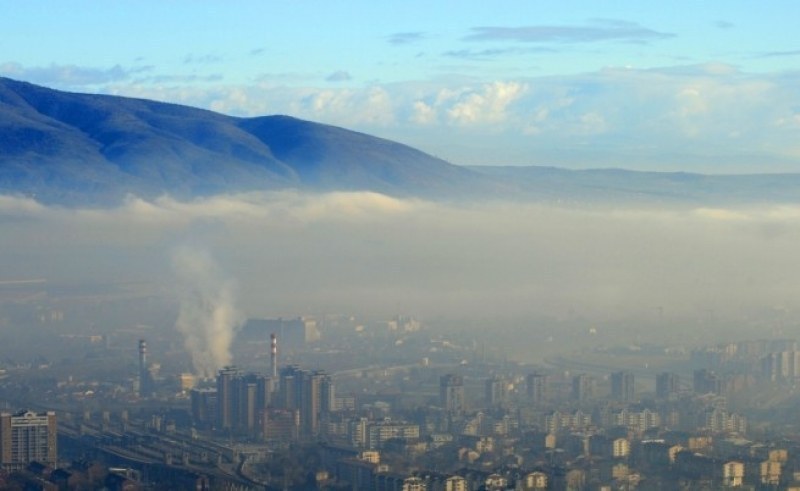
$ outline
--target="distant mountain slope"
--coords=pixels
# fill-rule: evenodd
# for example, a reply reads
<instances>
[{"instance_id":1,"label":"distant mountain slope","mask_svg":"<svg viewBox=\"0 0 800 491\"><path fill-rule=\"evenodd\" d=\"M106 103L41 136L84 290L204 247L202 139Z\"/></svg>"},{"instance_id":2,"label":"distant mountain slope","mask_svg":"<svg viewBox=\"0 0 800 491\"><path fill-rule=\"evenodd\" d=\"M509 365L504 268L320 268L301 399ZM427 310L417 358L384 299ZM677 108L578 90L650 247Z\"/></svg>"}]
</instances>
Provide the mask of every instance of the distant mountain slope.
<instances>
[{"instance_id":1,"label":"distant mountain slope","mask_svg":"<svg viewBox=\"0 0 800 491\"><path fill-rule=\"evenodd\" d=\"M277 158L290 164L302 183L318 189L332 190L339 189L364 189L403 195L427 195L438 192L449 194L471 187L483 188L488 181L466 168L453 165L405 145L332 126L309 122L285 116L268 116L241 120L239 126L254 135L270 148Z\"/></svg>"},{"instance_id":2,"label":"distant mountain slope","mask_svg":"<svg viewBox=\"0 0 800 491\"><path fill-rule=\"evenodd\" d=\"M719 205L753 203L800 203L800 174L709 175L681 172L648 172L613 169L570 170L561 168L538 166L469 166L470 169L513 187L515 196L533 198L540 201L612 203L684 204L693 205Z\"/></svg>"},{"instance_id":3,"label":"distant mountain slope","mask_svg":"<svg viewBox=\"0 0 800 491\"><path fill-rule=\"evenodd\" d=\"M467 169L455 166L407 146L352 131L282 116L271 116L249 119L231 117L204 110L166 103L112 96L66 93L0 77L0 191L32 195L46 202L87 203L118 201L129 192L149 197L167 193L182 197L224 192L286 188L371 190L400 195L422 195L457 192L462 186L478 186L485 181Z\"/></svg>"},{"instance_id":4,"label":"distant mountain slope","mask_svg":"<svg viewBox=\"0 0 800 491\"><path fill-rule=\"evenodd\" d=\"M104 95L67 93L0 77L0 193L33 196L42 202L75 205L118 204L129 192L145 198L168 194L182 199L216 193L293 188L308 190L369 190L402 197L525 200L553 202L674 203L701 205L800 201L800 174L728 176L681 173L640 172L612 169L574 171L549 167L459 167L399 143L340 128L283 116L238 118L190 107L146 100Z\"/></svg>"}]
</instances>

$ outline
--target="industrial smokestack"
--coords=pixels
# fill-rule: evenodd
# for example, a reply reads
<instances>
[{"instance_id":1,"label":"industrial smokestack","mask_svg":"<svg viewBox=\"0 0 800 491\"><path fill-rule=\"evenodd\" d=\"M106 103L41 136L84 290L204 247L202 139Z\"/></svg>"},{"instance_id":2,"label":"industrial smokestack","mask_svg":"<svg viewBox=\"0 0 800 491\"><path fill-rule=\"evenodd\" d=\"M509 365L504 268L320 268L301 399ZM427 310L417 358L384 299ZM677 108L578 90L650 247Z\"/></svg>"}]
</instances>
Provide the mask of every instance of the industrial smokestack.
<instances>
[{"instance_id":1,"label":"industrial smokestack","mask_svg":"<svg viewBox=\"0 0 800 491\"><path fill-rule=\"evenodd\" d=\"M139 339L139 366L140 374L146 370L146 364L147 348L145 339Z\"/></svg>"},{"instance_id":2,"label":"industrial smokestack","mask_svg":"<svg viewBox=\"0 0 800 491\"><path fill-rule=\"evenodd\" d=\"M271 374L273 381L277 381L278 377L278 362L277 357L278 353L277 348L277 338L275 333L272 333L270 337L271 337Z\"/></svg>"},{"instance_id":3,"label":"industrial smokestack","mask_svg":"<svg viewBox=\"0 0 800 491\"><path fill-rule=\"evenodd\" d=\"M145 339L140 339L138 344L139 350L139 396L144 397L149 396L151 391L150 382L150 375L147 368L147 347Z\"/></svg>"}]
</instances>

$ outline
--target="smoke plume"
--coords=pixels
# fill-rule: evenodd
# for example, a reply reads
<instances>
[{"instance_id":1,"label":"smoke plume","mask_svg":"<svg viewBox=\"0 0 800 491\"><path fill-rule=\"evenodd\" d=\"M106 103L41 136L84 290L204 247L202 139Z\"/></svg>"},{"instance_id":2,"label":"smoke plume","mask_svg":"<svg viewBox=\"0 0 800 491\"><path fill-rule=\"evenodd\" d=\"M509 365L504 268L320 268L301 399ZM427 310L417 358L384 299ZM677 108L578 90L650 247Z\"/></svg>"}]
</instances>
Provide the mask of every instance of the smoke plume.
<instances>
[{"instance_id":1,"label":"smoke plume","mask_svg":"<svg viewBox=\"0 0 800 491\"><path fill-rule=\"evenodd\" d=\"M215 262L207 251L189 247L181 247L174 250L172 256L173 267L180 284L180 306L176 329L184 335L186 347L190 354L196 374L203 377L211 377L221 368L231 363L230 347L242 318L234 303L235 291L235 282L223 276Z\"/></svg>"}]
</instances>

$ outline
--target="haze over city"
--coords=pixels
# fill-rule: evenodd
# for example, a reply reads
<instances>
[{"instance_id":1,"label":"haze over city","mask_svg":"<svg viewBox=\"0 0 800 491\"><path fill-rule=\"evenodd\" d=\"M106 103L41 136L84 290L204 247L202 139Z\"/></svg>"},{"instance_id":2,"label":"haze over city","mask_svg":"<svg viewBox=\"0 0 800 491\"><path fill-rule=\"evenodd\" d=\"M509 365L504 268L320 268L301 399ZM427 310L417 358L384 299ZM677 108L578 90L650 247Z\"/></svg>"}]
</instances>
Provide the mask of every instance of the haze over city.
<instances>
[{"instance_id":1,"label":"haze over city","mask_svg":"<svg viewBox=\"0 0 800 491\"><path fill-rule=\"evenodd\" d=\"M0 454L0 489L455 491L769 489L800 490L800 304L800 47L798 3L602 2L296 2L0 1Z\"/></svg>"},{"instance_id":2,"label":"haze over city","mask_svg":"<svg viewBox=\"0 0 800 491\"><path fill-rule=\"evenodd\" d=\"M799 273L795 258L800 222L800 211L796 206L686 209L629 209L603 205L589 209L541 204L450 204L388 197L372 193L335 193L320 195L287 192L272 194L231 195L185 202L165 198L151 202L134 199L111 210L48 208L27 199L6 197L1 201L4 223L2 267L9 278L47 278L57 282L149 281L171 291L173 251L189 244L212 254L227 276L237 279L240 305L252 314L361 311L384 314L409 311L428 316L526 317L537 313L563 317L570 311L601 319L664 315L706 315L710 310L727 319L763 309L795 312Z\"/></svg>"},{"instance_id":3,"label":"haze over city","mask_svg":"<svg viewBox=\"0 0 800 491\"><path fill-rule=\"evenodd\" d=\"M235 8L209 3L103 5L26 3L5 5L0 75L72 91L140 97L192 105L239 116L285 114L359 130L407 143L456 164L512 164L722 173L798 171L798 89L792 1L757 10L737 1L722 7L683 2L666 8L632 3L601 6L592 3L425 6L423 16L412 6L377 6L365 1L348 9L319 1L307 9L283 2L239 2ZM664 313L728 312L732 309L792 309L797 276L792 251L797 237L798 211L795 202L754 197L743 203L665 201L627 202L637 191L635 183L627 196L601 197L602 206L582 203L585 192L558 191L543 203L505 203L501 192L488 199L437 202L436 197L388 197L365 192L312 193L293 191L242 194L231 188L222 196L195 199L136 197L108 210L42 206L35 197L4 196L3 277L101 280L131 278L169 284L171 250L188 242L208 250L240 284L238 292L245 310L289 313L301 310L408 310L429 315L563 313L570 310L614 317L658 311Z\"/></svg>"}]
</instances>

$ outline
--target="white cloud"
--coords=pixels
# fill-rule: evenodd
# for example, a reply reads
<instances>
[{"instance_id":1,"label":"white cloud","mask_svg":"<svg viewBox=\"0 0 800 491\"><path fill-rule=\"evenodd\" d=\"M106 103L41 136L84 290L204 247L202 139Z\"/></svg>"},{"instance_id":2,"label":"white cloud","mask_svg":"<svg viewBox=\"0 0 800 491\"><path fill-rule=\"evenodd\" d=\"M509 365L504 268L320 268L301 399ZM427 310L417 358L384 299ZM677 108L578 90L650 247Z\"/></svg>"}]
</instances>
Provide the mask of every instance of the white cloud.
<instances>
[{"instance_id":1,"label":"white cloud","mask_svg":"<svg viewBox=\"0 0 800 491\"><path fill-rule=\"evenodd\" d=\"M48 66L28 67L16 62L5 62L0 65L0 76L4 76L43 85L70 88L107 84L129 79L133 75L150 71L152 66L141 66L125 68L120 65L104 68L90 67L74 65L64 65L52 64Z\"/></svg>"},{"instance_id":2,"label":"white cloud","mask_svg":"<svg viewBox=\"0 0 800 491\"><path fill-rule=\"evenodd\" d=\"M471 91L461 96L447 111L449 119L459 124L467 124L498 123L504 121L507 117L506 111L511 104L522 96L527 89L525 84L514 82L495 82L483 86L478 90Z\"/></svg>"},{"instance_id":3,"label":"white cloud","mask_svg":"<svg viewBox=\"0 0 800 491\"><path fill-rule=\"evenodd\" d=\"M582 125L583 134L598 134L603 133L607 130L608 126L604 117L596 112L588 112L582 115L581 115L579 119Z\"/></svg>"},{"instance_id":4,"label":"white cloud","mask_svg":"<svg viewBox=\"0 0 800 491\"><path fill-rule=\"evenodd\" d=\"M431 106L422 101L415 101L413 104L413 114L411 119L415 124L428 125L436 122L438 120L435 109Z\"/></svg>"},{"instance_id":5,"label":"white cloud","mask_svg":"<svg viewBox=\"0 0 800 491\"><path fill-rule=\"evenodd\" d=\"M352 76L347 71L339 70L332 73L325 78L326 81L331 82L341 82L348 81L352 80Z\"/></svg>"},{"instance_id":6,"label":"white cloud","mask_svg":"<svg viewBox=\"0 0 800 491\"><path fill-rule=\"evenodd\" d=\"M386 89L377 86L361 90L334 90L310 91L309 95L293 105L296 110L310 119L327 122L336 121L345 126L368 124L372 125L383 126L393 123L395 118L392 101L390 95Z\"/></svg>"},{"instance_id":7,"label":"white cloud","mask_svg":"<svg viewBox=\"0 0 800 491\"><path fill-rule=\"evenodd\" d=\"M34 216L45 211L47 209L35 200L30 198L4 195L0 194L0 217L5 216L25 216L27 217Z\"/></svg>"},{"instance_id":8,"label":"white cloud","mask_svg":"<svg viewBox=\"0 0 800 491\"><path fill-rule=\"evenodd\" d=\"M800 168L797 140L799 94L795 77L787 74L746 74L727 64L711 63L646 70L610 68L593 73L566 76L497 80L483 84L455 77L426 81L340 88L267 84L178 87L123 84L109 85L110 92L195 105L241 116L284 114L343 126L400 140L456 163L499 163L632 167L709 172L722 167L733 171L788 170ZM578 139L595 150L589 155L574 144Z\"/></svg>"}]
</instances>

